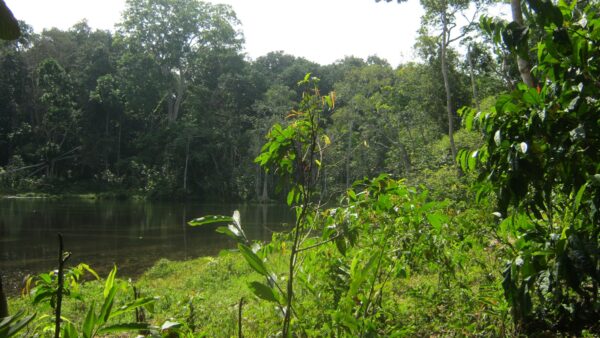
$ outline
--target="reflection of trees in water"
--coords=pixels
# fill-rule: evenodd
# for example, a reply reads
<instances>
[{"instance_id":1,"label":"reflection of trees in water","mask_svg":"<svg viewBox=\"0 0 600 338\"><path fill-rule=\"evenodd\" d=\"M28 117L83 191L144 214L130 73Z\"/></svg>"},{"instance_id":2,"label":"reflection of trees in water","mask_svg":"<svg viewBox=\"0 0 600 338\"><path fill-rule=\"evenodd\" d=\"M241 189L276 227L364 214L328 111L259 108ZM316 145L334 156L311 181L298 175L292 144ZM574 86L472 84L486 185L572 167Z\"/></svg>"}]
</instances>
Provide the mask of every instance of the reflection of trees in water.
<instances>
[{"instance_id":1,"label":"reflection of trees in water","mask_svg":"<svg viewBox=\"0 0 600 338\"><path fill-rule=\"evenodd\" d=\"M182 224L183 246L184 250L183 255L184 253L184 259L186 260L188 259L187 246L187 207L185 204L183 207L181 226Z\"/></svg>"},{"instance_id":2,"label":"reflection of trees in water","mask_svg":"<svg viewBox=\"0 0 600 338\"><path fill-rule=\"evenodd\" d=\"M282 205L171 203L157 203L134 201L70 201L30 200L0 200L0 271L8 275L26 271L36 273L54 269L57 246L55 239L57 231L63 233L66 249L73 253L70 264L85 262L98 270L108 272L115 262L119 267L119 274L125 277L139 274L163 257L172 260L183 260L205 255L214 255L224 248L233 248L234 244L222 235L215 232L216 227L192 228L186 224L190 219L210 214L232 214L237 208L241 212L243 225L251 239L270 240L272 231L281 229L280 225L294 218L287 207Z\"/></svg>"}]
</instances>

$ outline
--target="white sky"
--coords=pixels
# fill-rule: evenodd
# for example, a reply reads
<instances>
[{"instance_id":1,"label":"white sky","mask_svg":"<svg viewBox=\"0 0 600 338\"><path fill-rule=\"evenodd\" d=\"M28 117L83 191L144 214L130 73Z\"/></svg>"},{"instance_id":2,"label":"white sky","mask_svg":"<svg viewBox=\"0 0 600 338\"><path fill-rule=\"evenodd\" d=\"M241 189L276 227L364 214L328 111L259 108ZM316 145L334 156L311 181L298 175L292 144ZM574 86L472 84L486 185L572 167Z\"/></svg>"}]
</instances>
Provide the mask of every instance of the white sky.
<instances>
[{"instance_id":1,"label":"white sky","mask_svg":"<svg viewBox=\"0 0 600 338\"><path fill-rule=\"evenodd\" d=\"M289 54L300 56L322 64L327 64L351 55L364 58L370 55L377 55L388 60L392 66L414 59L412 49L420 22L422 10L417 0L409 0L403 4L381 2L377 3L373 0L212 0L213 3L225 3L231 5L242 23L242 30L246 39L245 51L252 60L271 51L282 50ZM114 30L114 24L118 22L125 7L125 0L4 0L17 19L23 20L33 27L36 32L40 32L45 28L56 27L64 31L85 17L92 28L107 29Z\"/></svg>"}]
</instances>

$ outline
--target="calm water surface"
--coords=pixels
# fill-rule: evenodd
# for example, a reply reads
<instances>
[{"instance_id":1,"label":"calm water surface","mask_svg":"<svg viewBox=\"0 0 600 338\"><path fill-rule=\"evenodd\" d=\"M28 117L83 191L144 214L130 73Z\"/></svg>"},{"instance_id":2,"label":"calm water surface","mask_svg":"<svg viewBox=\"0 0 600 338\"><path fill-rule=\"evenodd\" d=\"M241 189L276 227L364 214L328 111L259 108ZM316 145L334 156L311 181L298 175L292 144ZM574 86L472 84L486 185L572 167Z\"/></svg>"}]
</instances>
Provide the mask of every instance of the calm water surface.
<instances>
[{"instance_id":1,"label":"calm water surface","mask_svg":"<svg viewBox=\"0 0 600 338\"><path fill-rule=\"evenodd\" d=\"M216 214L231 215L235 209L240 211L242 224L249 238L269 240L273 231L282 230L282 224L292 222L293 218L288 206L282 205L172 203L137 201L100 201L28 199L0 199L0 272L11 293L16 291L24 276L28 274L49 271L57 267L58 233L62 233L66 250L72 253L68 266L86 262L104 276L115 263L119 268L119 276L137 276L159 259L182 260L207 255L217 254L220 250L235 247L234 243L223 235L214 232L215 226L210 225L194 228L187 225L187 221L200 216Z\"/></svg>"}]
</instances>

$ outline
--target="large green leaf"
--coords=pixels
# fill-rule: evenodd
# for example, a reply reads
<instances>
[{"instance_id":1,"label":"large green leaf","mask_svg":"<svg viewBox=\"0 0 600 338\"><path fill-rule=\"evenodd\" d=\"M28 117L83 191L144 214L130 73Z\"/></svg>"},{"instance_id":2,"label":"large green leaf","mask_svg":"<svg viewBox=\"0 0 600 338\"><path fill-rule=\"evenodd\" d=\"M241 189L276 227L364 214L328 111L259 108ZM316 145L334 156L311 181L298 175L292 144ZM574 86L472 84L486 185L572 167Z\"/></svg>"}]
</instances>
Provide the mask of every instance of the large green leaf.
<instances>
[{"instance_id":1,"label":"large green leaf","mask_svg":"<svg viewBox=\"0 0 600 338\"><path fill-rule=\"evenodd\" d=\"M110 273L105 282L105 287L103 293L104 298L108 298L107 297L109 294L114 285L114 281L116 276L117 268L118 267L114 266Z\"/></svg>"},{"instance_id":2,"label":"large green leaf","mask_svg":"<svg viewBox=\"0 0 600 338\"><path fill-rule=\"evenodd\" d=\"M35 313L20 319L23 315L22 310L15 315L3 318L0 321L0 337L10 337L16 334L24 328L36 315Z\"/></svg>"},{"instance_id":3,"label":"large green leaf","mask_svg":"<svg viewBox=\"0 0 600 338\"><path fill-rule=\"evenodd\" d=\"M62 334L61 335L62 338L78 338L79 336L75 327L72 322L64 322L62 326L61 327Z\"/></svg>"},{"instance_id":4,"label":"large green leaf","mask_svg":"<svg viewBox=\"0 0 600 338\"><path fill-rule=\"evenodd\" d=\"M275 302L278 303L277 296L276 298L275 290L272 288L262 283L256 281L249 283L249 286L253 293L260 298L271 302Z\"/></svg>"},{"instance_id":5,"label":"large green leaf","mask_svg":"<svg viewBox=\"0 0 600 338\"><path fill-rule=\"evenodd\" d=\"M82 333L84 338L88 338L92 337L93 332L94 328L96 325L97 318L95 314L95 302L93 302L88 310L86 317L83 324Z\"/></svg>"},{"instance_id":6,"label":"large green leaf","mask_svg":"<svg viewBox=\"0 0 600 338\"><path fill-rule=\"evenodd\" d=\"M198 218L194 219L188 222L189 225L194 226L198 226L215 223L234 222L234 221L233 217L229 216L215 215L207 215L209 216L205 216Z\"/></svg>"},{"instance_id":7,"label":"large green leaf","mask_svg":"<svg viewBox=\"0 0 600 338\"><path fill-rule=\"evenodd\" d=\"M239 243L238 248L242 255L248 263L250 267L260 274L264 276L268 276L269 274L262 260L247 246L243 244Z\"/></svg>"},{"instance_id":8,"label":"large green leaf","mask_svg":"<svg viewBox=\"0 0 600 338\"><path fill-rule=\"evenodd\" d=\"M118 308L118 309L111 313L110 314L109 318L113 318L122 314L133 310L140 307L148 305L156 301L156 298L152 297L145 297L143 298L139 298Z\"/></svg>"},{"instance_id":9,"label":"large green leaf","mask_svg":"<svg viewBox=\"0 0 600 338\"><path fill-rule=\"evenodd\" d=\"M108 295L105 297L103 305L102 305L100 313L98 317L98 322L101 324L106 323L110 317L110 315L112 308L117 289L115 285L114 286L113 284L109 290Z\"/></svg>"}]
</instances>

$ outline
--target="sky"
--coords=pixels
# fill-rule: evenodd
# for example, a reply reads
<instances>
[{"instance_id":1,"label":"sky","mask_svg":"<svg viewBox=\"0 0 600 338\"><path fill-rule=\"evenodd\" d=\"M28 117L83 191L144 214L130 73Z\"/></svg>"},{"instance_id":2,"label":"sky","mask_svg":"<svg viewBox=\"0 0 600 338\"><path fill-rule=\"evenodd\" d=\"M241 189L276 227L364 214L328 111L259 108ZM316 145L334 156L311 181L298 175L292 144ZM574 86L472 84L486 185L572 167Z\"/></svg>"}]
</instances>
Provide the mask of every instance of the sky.
<instances>
[{"instance_id":1,"label":"sky","mask_svg":"<svg viewBox=\"0 0 600 338\"><path fill-rule=\"evenodd\" d=\"M392 66L415 59L412 49L423 12L417 0L412 0L399 4L395 1L388 3L384 1L377 3L373 0L216 0L207 2L230 4L242 23L241 29L245 38L245 51L249 58L255 59L272 51L280 51L323 64L329 64L348 56L354 56L366 59L369 55L376 55L388 60ZM114 30L114 25L120 21L122 12L125 8L125 0L4 0L17 19L25 21L37 32L54 27L65 30L85 18L92 28Z\"/></svg>"}]
</instances>

